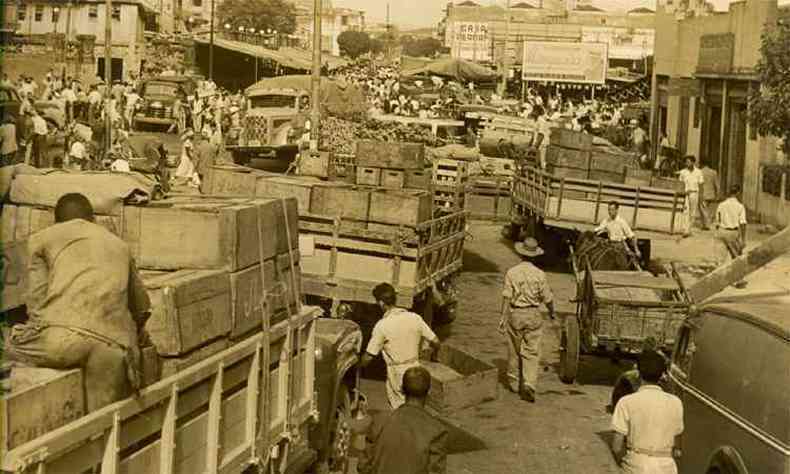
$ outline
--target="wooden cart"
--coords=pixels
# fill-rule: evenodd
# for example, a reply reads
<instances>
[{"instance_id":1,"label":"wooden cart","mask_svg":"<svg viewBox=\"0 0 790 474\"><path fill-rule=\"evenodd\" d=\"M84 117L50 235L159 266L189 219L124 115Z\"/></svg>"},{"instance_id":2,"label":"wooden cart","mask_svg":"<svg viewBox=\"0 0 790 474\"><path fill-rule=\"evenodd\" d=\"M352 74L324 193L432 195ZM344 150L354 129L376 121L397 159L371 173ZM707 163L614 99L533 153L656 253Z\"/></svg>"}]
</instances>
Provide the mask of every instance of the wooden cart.
<instances>
[{"instance_id":1,"label":"wooden cart","mask_svg":"<svg viewBox=\"0 0 790 474\"><path fill-rule=\"evenodd\" d=\"M644 348L649 338L653 340L656 347L671 350L677 332L691 305L691 300L674 267L667 267L665 276L653 276L650 272L636 271L593 271L588 260L581 261L573 257L573 268L577 281L576 314L566 318L561 335L560 354L560 379L566 383L573 383L578 371L580 353L638 353Z\"/></svg>"}]
</instances>

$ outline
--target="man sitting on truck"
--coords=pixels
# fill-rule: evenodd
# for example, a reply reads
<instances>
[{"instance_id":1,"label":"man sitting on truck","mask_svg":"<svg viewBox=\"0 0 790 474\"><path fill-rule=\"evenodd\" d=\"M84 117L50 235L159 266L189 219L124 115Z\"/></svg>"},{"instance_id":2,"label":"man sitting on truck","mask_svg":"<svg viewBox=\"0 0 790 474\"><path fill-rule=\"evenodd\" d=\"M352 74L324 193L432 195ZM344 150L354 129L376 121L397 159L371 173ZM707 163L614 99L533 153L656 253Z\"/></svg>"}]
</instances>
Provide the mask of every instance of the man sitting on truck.
<instances>
[{"instance_id":1,"label":"man sitting on truck","mask_svg":"<svg viewBox=\"0 0 790 474\"><path fill-rule=\"evenodd\" d=\"M411 367L419 366L420 351L423 339L427 340L433 349L433 353L437 355L440 345L437 336L419 315L396 306L397 299L394 287L387 283L381 283L374 288L373 295L377 303L384 312L383 317L375 324L366 352L362 357L359 365L363 368L370 364L373 358L383 352L383 356L387 365L387 382L386 389L390 406L395 410L405 402L402 386L403 374Z\"/></svg>"},{"instance_id":2,"label":"man sitting on truck","mask_svg":"<svg viewBox=\"0 0 790 474\"><path fill-rule=\"evenodd\" d=\"M150 310L150 301L138 275L128 246L104 227L94 223L93 209L87 198L81 194L71 193L59 198L55 210L55 224L31 236L29 242L29 288L26 302L30 321L13 327L6 349L8 360L36 366L62 370L83 368L87 409L91 412L128 396L140 387L140 355L138 343Z\"/></svg>"},{"instance_id":3,"label":"man sitting on truck","mask_svg":"<svg viewBox=\"0 0 790 474\"><path fill-rule=\"evenodd\" d=\"M615 201L610 201L608 205L608 216L593 230L597 234L607 231L609 240L613 242L622 242L627 245L629 242L637 257L641 257L641 253L637 245L636 237L634 233L627 222L618 214L619 210L619 203Z\"/></svg>"}]
</instances>

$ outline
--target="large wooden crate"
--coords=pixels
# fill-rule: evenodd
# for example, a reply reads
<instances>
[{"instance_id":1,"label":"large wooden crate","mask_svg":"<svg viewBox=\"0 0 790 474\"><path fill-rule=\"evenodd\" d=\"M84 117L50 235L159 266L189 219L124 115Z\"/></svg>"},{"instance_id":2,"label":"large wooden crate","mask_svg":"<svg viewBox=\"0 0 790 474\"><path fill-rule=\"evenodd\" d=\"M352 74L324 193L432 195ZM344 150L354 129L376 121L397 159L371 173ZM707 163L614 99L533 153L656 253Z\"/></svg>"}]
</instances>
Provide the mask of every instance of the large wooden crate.
<instances>
[{"instance_id":1,"label":"large wooden crate","mask_svg":"<svg viewBox=\"0 0 790 474\"><path fill-rule=\"evenodd\" d=\"M563 128L552 128L550 134L550 145L555 145L564 148L574 149L588 151L592 150L593 142L593 137L592 135L581 132L574 131Z\"/></svg>"},{"instance_id":2,"label":"large wooden crate","mask_svg":"<svg viewBox=\"0 0 790 474\"><path fill-rule=\"evenodd\" d=\"M432 198L430 192L414 190L405 191L385 190L379 190L370 193L370 209L369 220L376 223L409 226L414 227L431 219L432 211Z\"/></svg>"},{"instance_id":3,"label":"large wooden crate","mask_svg":"<svg viewBox=\"0 0 790 474\"><path fill-rule=\"evenodd\" d=\"M356 165L394 169L422 169L426 166L424 145L416 143L394 142L384 142L369 140L359 140L356 145Z\"/></svg>"},{"instance_id":4,"label":"large wooden crate","mask_svg":"<svg viewBox=\"0 0 790 474\"><path fill-rule=\"evenodd\" d=\"M122 237L128 244L140 268L165 270L175 270L185 268L224 268L230 271L236 271L259 263L262 251L264 260L285 252L290 248L298 248L298 220L297 203L295 199L213 199L190 198L150 204L146 206L127 206L124 212ZM262 227L267 230L260 243L257 223L259 218L263 220ZM290 229L290 243L287 238L286 219Z\"/></svg>"},{"instance_id":5,"label":"large wooden crate","mask_svg":"<svg viewBox=\"0 0 790 474\"><path fill-rule=\"evenodd\" d=\"M465 209L469 212L469 216L473 219L500 221L510 221L512 204L511 193L512 178L508 177L479 177L472 180L470 186L467 190Z\"/></svg>"},{"instance_id":6,"label":"large wooden crate","mask_svg":"<svg viewBox=\"0 0 790 474\"><path fill-rule=\"evenodd\" d=\"M298 256L294 256L293 273L291 266L291 255L283 254L264 262L262 276L260 264L229 275L230 279L232 303L232 316L231 339L237 339L262 328L264 314L274 325L286 312L297 313L301 298L301 272L298 260ZM265 292L261 281L262 277L265 282Z\"/></svg>"},{"instance_id":7,"label":"large wooden crate","mask_svg":"<svg viewBox=\"0 0 790 474\"><path fill-rule=\"evenodd\" d=\"M219 339L211 343L179 356L179 357L159 357L160 374L160 378L166 378L174 375L181 371L206 359L230 347L232 343L227 339Z\"/></svg>"},{"instance_id":8,"label":"large wooden crate","mask_svg":"<svg viewBox=\"0 0 790 474\"><path fill-rule=\"evenodd\" d=\"M287 198L292 197L296 199L300 211L309 211L312 187L322 181L312 177L304 176L285 176L256 170L242 166L228 165L213 166L207 171L204 183L205 194L243 198L242 197Z\"/></svg>"},{"instance_id":9,"label":"large wooden crate","mask_svg":"<svg viewBox=\"0 0 790 474\"><path fill-rule=\"evenodd\" d=\"M256 182L255 197L278 198L296 198L299 212L307 212L310 208L312 191L314 186L321 182L312 178L304 177L264 176Z\"/></svg>"},{"instance_id":10,"label":"large wooden crate","mask_svg":"<svg viewBox=\"0 0 790 474\"><path fill-rule=\"evenodd\" d=\"M431 388L428 398L428 405L437 410L445 412L474 406L487 401L497 400L498 396L498 371L497 367L474 356L456 347L445 344L440 347L437 363L429 362L422 362L423 366L431 373Z\"/></svg>"},{"instance_id":11,"label":"large wooden crate","mask_svg":"<svg viewBox=\"0 0 790 474\"><path fill-rule=\"evenodd\" d=\"M0 424L0 449L3 453L78 419L84 415L86 411L82 372L78 369L63 371L35 368L14 368L11 375L12 385L12 392L0 398L0 416L3 420ZM23 388L15 388L14 378L28 378ZM21 373L15 375L16 370Z\"/></svg>"},{"instance_id":12,"label":"large wooden crate","mask_svg":"<svg viewBox=\"0 0 790 474\"><path fill-rule=\"evenodd\" d=\"M313 190L310 208L310 213L360 221L367 221L369 216L371 193L371 189L344 185L322 184L314 187Z\"/></svg>"},{"instance_id":13,"label":"large wooden crate","mask_svg":"<svg viewBox=\"0 0 790 474\"><path fill-rule=\"evenodd\" d=\"M631 158L629 155L608 153L599 151L594 151L591 156L590 165L590 170L604 171L614 173L622 173L627 166L631 164Z\"/></svg>"},{"instance_id":14,"label":"large wooden crate","mask_svg":"<svg viewBox=\"0 0 790 474\"><path fill-rule=\"evenodd\" d=\"M169 356L178 356L229 334L231 329L231 287L229 274L222 270L183 270L157 275L144 275L144 281L152 303L152 312L146 328L159 354Z\"/></svg>"},{"instance_id":15,"label":"large wooden crate","mask_svg":"<svg viewBox=\"0 0 790 474\"><path fill-rule=\"evenodd\" d=\"M433 168L425 168L421 169L410 169L404 171L404 187L408 189L423 189L427 190L431 188L433 171Z\"/></svg>"},{"instance_id":16,"label":"large wooden crate","mask_svg":"<svg viewBox=\"0 0 790 474\"><path fill-rule=\"evenodd\" d=\"M565 168L572 168L586 170L590 168L591 156L589 150L581 150L570 148L566 148L555 145L550 145L546 151L546 161L548 165Z\"/></svg>"}]
</instances>

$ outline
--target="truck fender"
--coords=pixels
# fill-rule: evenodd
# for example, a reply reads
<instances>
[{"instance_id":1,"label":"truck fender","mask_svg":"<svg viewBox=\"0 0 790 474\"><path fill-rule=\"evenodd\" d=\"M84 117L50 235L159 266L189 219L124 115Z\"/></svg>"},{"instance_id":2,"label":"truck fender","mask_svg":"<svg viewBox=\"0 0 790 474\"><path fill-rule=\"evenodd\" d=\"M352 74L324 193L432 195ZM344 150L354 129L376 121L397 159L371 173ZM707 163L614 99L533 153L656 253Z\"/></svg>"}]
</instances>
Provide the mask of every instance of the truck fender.
<instances>
[{"instance_id":1,"label":"truck fender","mask_svg":"<svg viewBox=\"0 0 790 474\"><path fill-rule=\"evenodd\" d=\"M715 451L709 459L707 473L710 474L748 474L748 470L745 465L742 458L734 447L728 446L722 446Z\"/></svg>"}]
</instances>

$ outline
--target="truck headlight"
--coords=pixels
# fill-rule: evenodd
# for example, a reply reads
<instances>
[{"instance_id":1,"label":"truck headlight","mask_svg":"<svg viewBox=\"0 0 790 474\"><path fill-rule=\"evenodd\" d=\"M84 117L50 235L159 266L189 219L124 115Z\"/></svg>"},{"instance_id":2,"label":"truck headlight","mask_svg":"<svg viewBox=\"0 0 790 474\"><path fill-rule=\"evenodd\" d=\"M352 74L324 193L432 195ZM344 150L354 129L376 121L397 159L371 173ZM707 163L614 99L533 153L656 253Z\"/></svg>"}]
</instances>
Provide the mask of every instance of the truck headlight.
<instances>
[{"instance_id":1,"label":"truck headlight","mask_svg":"<svg viewBox=\"0 0 790 474\"><path fill-rule=\"evenodd\" d=\"M315 351L315 359L317 360L321 360L323 357L323 351L321 346L316 346Z\"/></svg>"}]
</instances>

